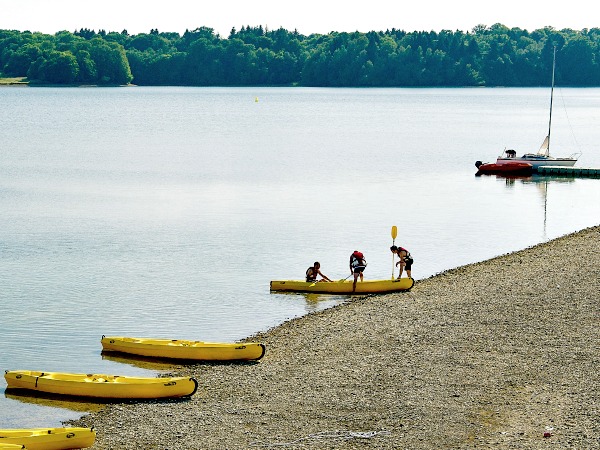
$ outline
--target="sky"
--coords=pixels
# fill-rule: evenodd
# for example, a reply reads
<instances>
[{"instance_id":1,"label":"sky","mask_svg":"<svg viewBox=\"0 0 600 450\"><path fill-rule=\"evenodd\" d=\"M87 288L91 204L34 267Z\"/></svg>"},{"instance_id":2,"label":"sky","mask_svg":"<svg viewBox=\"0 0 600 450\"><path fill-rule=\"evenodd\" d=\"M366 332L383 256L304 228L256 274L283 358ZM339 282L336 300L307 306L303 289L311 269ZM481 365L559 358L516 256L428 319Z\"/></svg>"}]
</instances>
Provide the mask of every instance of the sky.
<instances>
[{"instance_id":1,"label":"sky","mask_svg":"<svg viewBox=\"0 0 600 450\"><path fill-rule=\"evenodd\" d=\"M315 33L327 34L332 31L383 31L394 28L406 31L428 31L455 30L469 31L481 24L489 26L498 23L531 31L548 26L558 29L569 28L576 30L600 27L600 17L590 11L590 0L572 0L561 4L561 8L553 7L550 2L537 0L506 0L499 2L460 0L395 0L364 0L360 2L335 0L145 0L99 0L92 2L81 0L0 0L0 29L39 32L51 34L64 30L73 32L82 28L120 32L126 30L131 34L148 33L152 28L164 32L183 32L203 26L212 28L225 39L233 27L261 25L270 29L284 28L290 31L297 29L303 36Z\"/></svg>"}]
</instances>

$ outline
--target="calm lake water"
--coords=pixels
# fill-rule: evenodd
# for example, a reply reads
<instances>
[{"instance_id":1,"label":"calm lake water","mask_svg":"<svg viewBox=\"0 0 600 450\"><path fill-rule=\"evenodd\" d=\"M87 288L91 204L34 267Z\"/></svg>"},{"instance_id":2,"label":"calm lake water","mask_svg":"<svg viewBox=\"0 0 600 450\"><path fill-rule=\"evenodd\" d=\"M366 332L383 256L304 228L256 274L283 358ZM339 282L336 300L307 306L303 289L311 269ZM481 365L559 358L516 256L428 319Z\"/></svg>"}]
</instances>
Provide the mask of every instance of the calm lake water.
<instances>
[{"instance_id":1,"label":"calm lake water","mask_svg":"<svg viewBox=\"0 0 600 450\"><path fill-rule=\"evenodd\" d=\"M348 276L347 260L353 249L361 250L369 261L366 278L391 277L390 226L398 225L396 244L409 248L415 259L412 275L418 280L457 266L488 259L600 223L600 179L475 177L475 160L492 161L506 147L535 152L547 133L549 89L319 89L290 88L2 88L0 96L0 368L152 376L167 366L101 356L100 338L103 334L219 341L238 340L301 315L340 303L344 297L271 294L270 279L301 279L311 263L319 259L324 273L334 280ZM556 89L551 152L559 157L582 151L578 166L600 167L600 89ZM7 394L0 396L0 428L53 426L95 408L90 402L61 402Z\"/></svg>"}]
</instances>

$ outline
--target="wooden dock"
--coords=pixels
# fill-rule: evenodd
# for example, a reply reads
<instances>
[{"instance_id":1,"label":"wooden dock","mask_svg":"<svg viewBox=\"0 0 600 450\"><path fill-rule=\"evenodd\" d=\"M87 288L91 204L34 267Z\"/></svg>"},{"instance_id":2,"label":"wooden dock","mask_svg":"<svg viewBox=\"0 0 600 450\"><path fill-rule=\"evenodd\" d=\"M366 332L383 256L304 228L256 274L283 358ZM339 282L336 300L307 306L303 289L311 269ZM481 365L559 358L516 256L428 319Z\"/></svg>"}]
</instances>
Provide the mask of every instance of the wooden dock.
<instances>
[{"instance_id":1,"label":"wooden dock","mask_svg":"<svg viewBox=\"0 0 600 450\"><path fill-rule=\"evenodd\" d=\"M568 177L583 177L600 178L600 169L590 168L573 167L553 166L540 166L535 169L535 173L543 175L556 175Z\"/></svg>"}]
</instances>

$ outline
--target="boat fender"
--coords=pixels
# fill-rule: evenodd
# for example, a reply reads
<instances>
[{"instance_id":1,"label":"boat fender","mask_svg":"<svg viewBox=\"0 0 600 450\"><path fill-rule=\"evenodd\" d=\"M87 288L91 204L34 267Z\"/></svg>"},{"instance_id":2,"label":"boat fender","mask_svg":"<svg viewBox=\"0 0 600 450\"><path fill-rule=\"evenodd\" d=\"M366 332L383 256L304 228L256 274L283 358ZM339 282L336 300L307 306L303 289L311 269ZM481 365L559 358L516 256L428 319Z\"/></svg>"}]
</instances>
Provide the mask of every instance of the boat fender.
<instances>
[{"instance_id":1,"label":"boat fender","mask_svg":"<svg viewBox=\"0 0 600 450\"><path fill-rule=\"evenodd\" d=\"M257 358L256 359L257 362L259 360L262 359L266 352L266 348L265 344L262 344L261 342L260 346L262 347L262 351L261 355Z\"/></svg>"},{"instance_id":2,"label":"boat fender","mask_svg":"<svg viewBox=\"0 0 600 450\"><path fill-rule=\"evenodd\" d=\"M197 391L198 389L198 383L196 379L194 378L190 378L190 380L194 382L194 387L193 391L189 394L189 397L193 396Z\"/></svg>"}]
</instances>

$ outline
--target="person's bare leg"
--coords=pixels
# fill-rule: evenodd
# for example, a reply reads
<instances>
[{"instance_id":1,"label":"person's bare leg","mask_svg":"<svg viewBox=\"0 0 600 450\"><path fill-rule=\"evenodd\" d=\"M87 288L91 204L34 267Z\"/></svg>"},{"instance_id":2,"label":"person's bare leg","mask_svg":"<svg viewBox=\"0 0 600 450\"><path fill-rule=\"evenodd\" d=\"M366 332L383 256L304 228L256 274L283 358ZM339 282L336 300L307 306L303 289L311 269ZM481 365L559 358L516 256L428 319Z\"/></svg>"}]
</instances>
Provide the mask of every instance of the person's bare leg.
<instances>
[{"instance_id":1,"label":"person's bare leg","mask_svg":"<svg viewBox=\"0 0 600 450\"><path fill-rule=\"evenodd\" d=\"M401 263L400 268L399 274L397 278L398 280L400 279L403 272L404 267ZM407 273L408 275L408 270Z\"/></svg>"}]
</instances>

